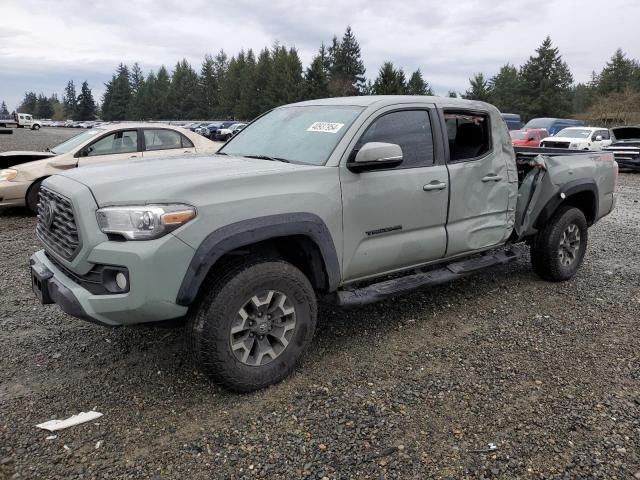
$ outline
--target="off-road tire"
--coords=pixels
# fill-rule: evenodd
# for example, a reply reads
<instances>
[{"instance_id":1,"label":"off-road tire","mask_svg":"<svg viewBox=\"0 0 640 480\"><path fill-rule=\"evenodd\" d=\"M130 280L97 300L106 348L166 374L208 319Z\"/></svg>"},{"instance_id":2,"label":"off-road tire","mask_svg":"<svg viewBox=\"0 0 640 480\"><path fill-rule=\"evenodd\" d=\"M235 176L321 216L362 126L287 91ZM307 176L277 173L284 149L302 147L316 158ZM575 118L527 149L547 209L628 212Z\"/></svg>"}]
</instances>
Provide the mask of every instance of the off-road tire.
<instances>
[{"instance_id":1,"label":"off-road tire","mask_svg":"<svg viewBox=\"0 0 640 480\"><path fill-rule=\"evenodd\" d=\"M537 233L530 251L532 265L534 272L544 280L559 282L571 279L575 274L583 261L586 250L588 238L588 227L586 219L581 209L569 206L561 206L542 229ZM559 252L563 234L571 225L577 226L580 236L579 246L573 262L568 265L562 263Z\"/></svg>"},{"instance_id":2,"label":"off-road tire","mask_svg":"<svg viewBox=\"0 0 640 480\"><path fill-rule=\"evenodd\" d=\"M28 190L25 198L25 202L27 207L33 214L37 214L37 205L39 201L39 193L42 182L42 179L38 180L31 185Z\"/></svg>"},{"instance_id":3,"label":"off-road tire","mask_svg":"<svg viewBox=\"0 0 640 480\"><path fill-rule=\"evenodd\" d=\"M215 271L202 285L199 296L191 307L187 317L187 329L186 333L187 347L194 361L213 381L227 389L238 392L247 392L260 389L280 381L290 374L311 342L317 322L317 299L308 278L296 267L281 260L262 259L246 260L239 259ZM295 328L287 346L278 356L265 365L253 366L242 363L233 353L230 339L231 331L239 311L248 300L266 290L276 290L283 293L290 299L295 310Z\"/></svg>"}]
</instances>

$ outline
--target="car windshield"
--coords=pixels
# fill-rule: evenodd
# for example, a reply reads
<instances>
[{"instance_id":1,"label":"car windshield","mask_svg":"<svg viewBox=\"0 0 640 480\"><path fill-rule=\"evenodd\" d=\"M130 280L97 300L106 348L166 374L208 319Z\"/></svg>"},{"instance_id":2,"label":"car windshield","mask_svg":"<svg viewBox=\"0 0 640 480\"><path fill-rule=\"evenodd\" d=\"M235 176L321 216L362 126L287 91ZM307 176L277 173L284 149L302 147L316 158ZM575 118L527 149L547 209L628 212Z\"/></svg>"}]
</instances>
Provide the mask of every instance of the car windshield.
<instances>
[{"instance_id":1,"label":"car windshield","mask_svg":"<svg viewBox=\"0 0 640 480\"><path fill-rule=\"evenodd\" d=\"M102 131L98 129L92 129L75 136L56 146L48 150L57 155L67 153L75 149L90 139L94 137Z\"/></svg>"},{"instance_id":2,"label":"car windshield","mask_svg":"<svg viewBox=\"0 0 640 480\"><path fill-rule=\"evenodd\" d=\"M580 129L568 128L562 130L556 134L556 137L575 138L589 138L591 134L591 130L585 129Z\"/></svg>"},{"instance_id":3,"label":"car windshield","mask_svg":"<svg viewBox=\"0 0 640 480\"><path fill-rule=\"evenodd\" d=\"M525 131L519 131L513 130L511 131L510 132L511 138L514 140L525 140L527 137L527 132Z\"/></svg>"},{"instance_id":4,"label":"car windshield","mask_svg":"<svg viewBox=\"0 0 640 480\"><path fill-rule=\"evenodd\" d=\"M324 164L346 131L364 108L356 106L294 106L278 108L258 119L243 129L241 133L233 137L219 152L225 154L243 156L255 156L267 159L278 159L298 163L317 165Z\"/></svg>"}]
</instances>

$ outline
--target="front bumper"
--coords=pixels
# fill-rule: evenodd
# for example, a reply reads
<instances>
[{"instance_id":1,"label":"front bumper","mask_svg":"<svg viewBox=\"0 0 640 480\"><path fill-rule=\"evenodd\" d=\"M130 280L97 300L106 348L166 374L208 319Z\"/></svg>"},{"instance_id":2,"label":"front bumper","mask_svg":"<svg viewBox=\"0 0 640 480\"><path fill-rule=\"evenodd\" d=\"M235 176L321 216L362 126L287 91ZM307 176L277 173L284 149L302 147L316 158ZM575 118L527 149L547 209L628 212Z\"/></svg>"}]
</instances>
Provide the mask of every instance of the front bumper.
<instances>
[{"instance_id":1,"label":"front bumper","mask_svg":"<svg viewBox=\"0 0 640 480\"><path fill-rule=\"evenodd\" d=\"M30 181L0 181L0 206L25 206L26 204L25 200L28 189L32 182Z\"/></svg>"},{"instance_id":2,"label":"front bumper","mask_svg":"<svg viewBox=\"0 0 640 480\"><path fill-rule=\"evenodd\" d=\"M160 239L143 242L105 242L94 247L87 261L97 264L125 266L129 271L130 288L128 293L96 295L87 290L59 268L49 258L44 250L36 252L31 258L32 286L35 294L43 304L55 303L67 314L99 324L113 326L155 322L183 317L187 312L187 307L176 305L175 300L186 269L194 253L193 249L172 235L168 235Z\"/></svg>"}]
</instances>

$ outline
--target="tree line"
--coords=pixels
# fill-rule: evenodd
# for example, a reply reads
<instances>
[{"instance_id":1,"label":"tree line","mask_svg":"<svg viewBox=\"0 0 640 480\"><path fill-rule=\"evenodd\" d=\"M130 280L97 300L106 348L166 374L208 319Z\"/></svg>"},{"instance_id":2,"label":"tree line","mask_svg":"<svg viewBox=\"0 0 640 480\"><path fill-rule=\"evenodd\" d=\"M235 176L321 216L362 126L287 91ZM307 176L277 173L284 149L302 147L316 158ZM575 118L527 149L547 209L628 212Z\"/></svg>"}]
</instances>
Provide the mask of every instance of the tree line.
<instances>
[{"instance_id":1,"label":"tree line","mask_svg":"<svg viewBox=\"0 0 640 480\"><path fill-rule=\"evenodd\" d=\"M433 90L419 69L409 75L389 61L383 63L374 80L366 79L360 46L351 28L347 27L341 38L334 36L329 46L322 44L308 66L304 69L296 49L279 44L264 48L257 54L250 48L230 57L222 50L215 55L206 55L198 71L185 59L178 61L171 72L164 66L145 74L136 62L131 67L121 63L106 84L100 110L96 105L87 82L82 83L80 94L76 95L74 81L68 83L61 102L55 94L50 97L27 92L19 110L44 118L51 118L58 115L79 120L88 120L98 115L105 120L198 119L236 119L249 120L278 105L304 100L337 96L380 94L433 95ZM525 119L536 117L567 117L586 112L640 111L640 64L637 60L628 58L622 50L617 50L600 73L593 72L589 82L575 84L570 68L548 36L523 65L517 67L507 62L493 77L478 72L469 79L469 88L464 92L448 91L448 96L486 101L495 105L503 112L518 113Z\"/></svg>"}]
</instances>

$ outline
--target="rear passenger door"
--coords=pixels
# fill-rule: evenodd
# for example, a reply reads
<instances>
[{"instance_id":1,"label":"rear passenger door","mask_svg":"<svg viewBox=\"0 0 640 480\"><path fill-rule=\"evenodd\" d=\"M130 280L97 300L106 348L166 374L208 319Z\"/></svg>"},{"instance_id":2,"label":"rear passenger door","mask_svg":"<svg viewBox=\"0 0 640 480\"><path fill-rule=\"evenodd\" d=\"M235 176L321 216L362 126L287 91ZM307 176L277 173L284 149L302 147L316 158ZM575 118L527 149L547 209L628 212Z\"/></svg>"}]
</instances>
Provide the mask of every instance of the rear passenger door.
<instances>
[{"instance_id":1,"label":"rear passenger door","mask_svg":"<svg viewBox=\"0 0 640 480\"><path fill-rule=\"evenodd\" d=\"M515 164L507 167L514 162L512 146L504 144L493 145L493 138L502 138L499 134L500 124L493 125L492 118L488 112L459 109L444 111L444 119L447 131L449 148L450 204L447 225L448 240L447 257L482 249L502 243L508 238L514 225L508 223L508 211L515 208L517 189L517 175L515 171Z\"/></svg>"},{"instance_id":2,"label":"rear passenger door","mask_svg":"<svg viewBox=\"0 0 640 480\"><path fill-rule=\"evenodd\" d=\"M158 156L176 156L185 154L194 153L196 150L192 142L185 136L178 132L171 129L155 128L144 128L143 143L144 157Z\"/></svg>"},{"instance_id":3,"label":"rear passenger door","mask_svg":"<svg viewBox=\"0 0 640 480\"><path fill-rule=\"evenodd\" d=\"M446 233L445 228L448 200L448 178L442 143L434 142L434 138L442 139L436 110L421 104L415 106L387 107L373 114L358 131L348 150L340 168L340 174L343 202L343 277L345 281L352 281L409 267L441 258L444 254L446 246ZM362 145L369 142L397 143L403 150L403 163L393 168L355 173L349 170L345 164L348 158L353 158Z\"/></svg>"}]
</instances>

